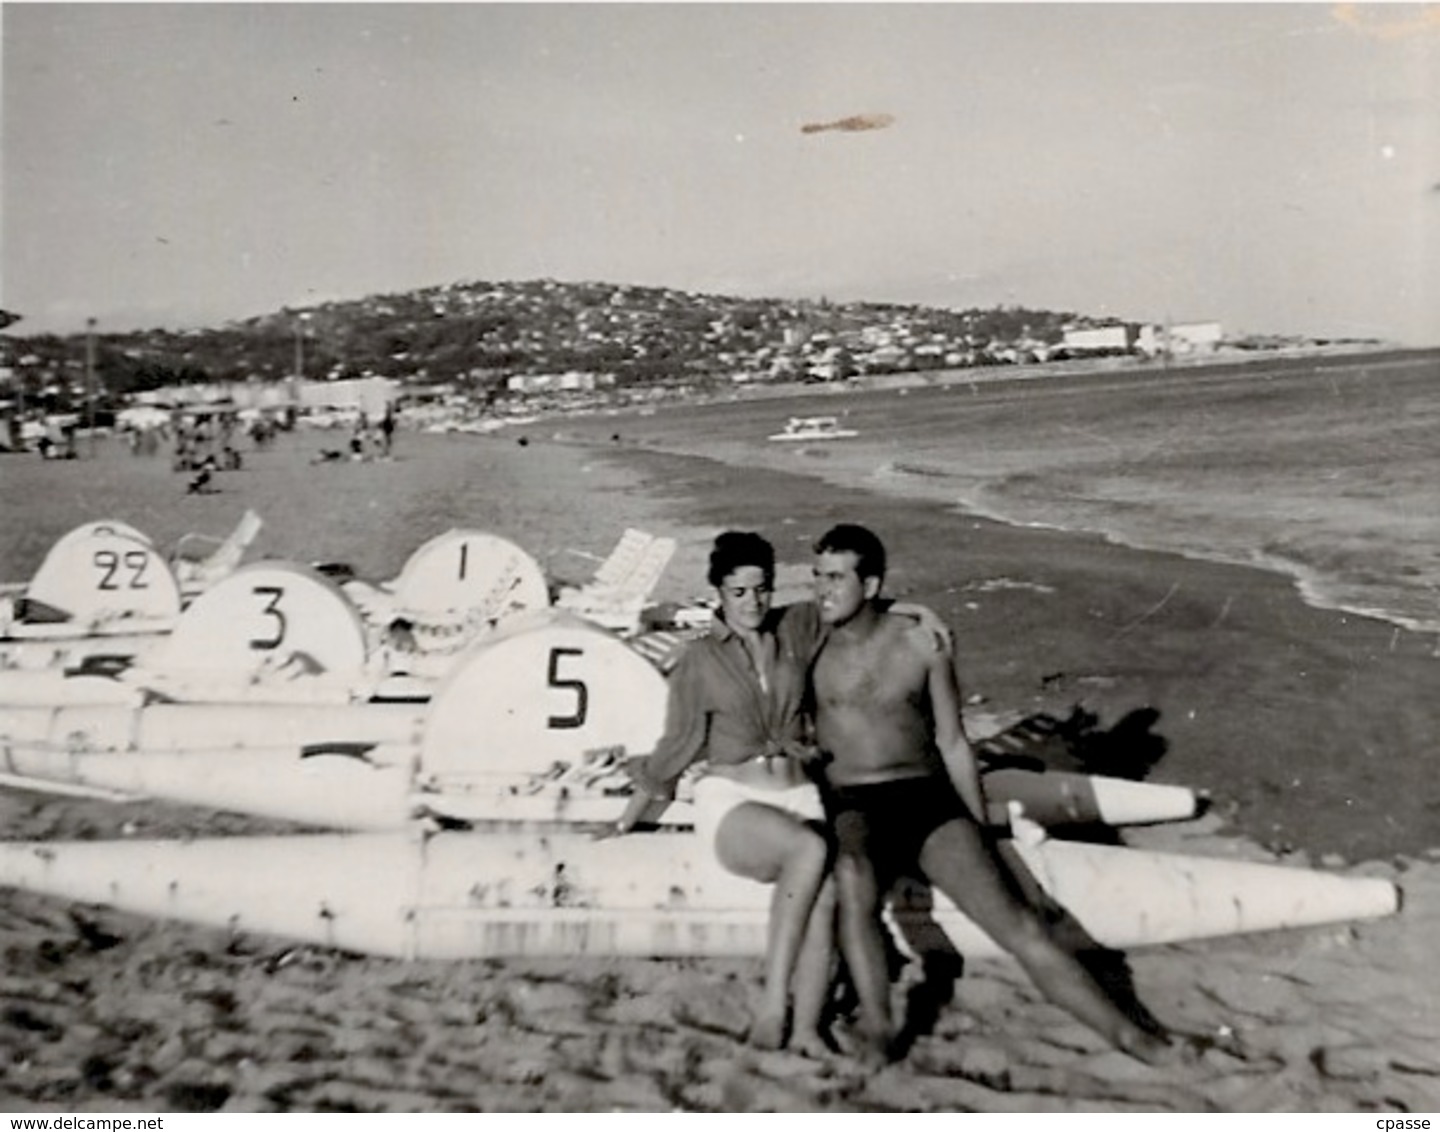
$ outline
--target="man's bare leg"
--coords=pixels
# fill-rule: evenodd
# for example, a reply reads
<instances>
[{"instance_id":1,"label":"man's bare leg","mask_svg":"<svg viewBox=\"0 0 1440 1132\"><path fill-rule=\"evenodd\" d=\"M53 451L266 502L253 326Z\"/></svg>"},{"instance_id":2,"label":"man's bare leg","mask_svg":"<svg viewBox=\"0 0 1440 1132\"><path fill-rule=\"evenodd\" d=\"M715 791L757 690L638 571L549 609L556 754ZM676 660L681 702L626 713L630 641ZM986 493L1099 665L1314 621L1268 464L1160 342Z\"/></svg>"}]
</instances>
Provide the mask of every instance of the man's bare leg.
<instances>
[{"instance_id":1,"label":"man's bare leg","mask_svg":"<svg viewBox=\"0 0 1440 1132\"><path fill-rule=\"evenodd\" d=\"M880 894L873 866L866 857L841 851L834 866L839 904L839 941L859 1002L866 1060L886 1060L894 1032L890 1003L889 967L878 917Z\"/></svg>"},{"instance_id":2,"label":"man's bare leg","mask_svg":"<svg viewBox=\"0 0 1440 1132\"><path fill-rule=\"evenodd\" d=\"M920 853L920 865L931 882L1022 965L1040 990L1050 999L1126 1053L1151 1064L1167 1060L1171 1045L1166 1038L1147 1031L1122 1012L1075 956L1061 948L1048 933L1040 919L1024 899L999 857L995 854L978 827L968 820L953 820L934 830Z\"/></svg>"},{"instance_id":3,"label":"man's bare leg","mask_svg":"<svg viewBox=\"0 0 1440 1132\"><path fill-rule=\"evenodd\" d=\"M761 1048L778 1049L784 1042L790 984L818 895L825 878L829 855L825 839L793 815L770 806L747 802L736 807L721 821L716 840L717 858L728 871L774 885L767 934L766 974L762 1003L752 1026L750 1041Z\"/></svg>"}]
</instances>

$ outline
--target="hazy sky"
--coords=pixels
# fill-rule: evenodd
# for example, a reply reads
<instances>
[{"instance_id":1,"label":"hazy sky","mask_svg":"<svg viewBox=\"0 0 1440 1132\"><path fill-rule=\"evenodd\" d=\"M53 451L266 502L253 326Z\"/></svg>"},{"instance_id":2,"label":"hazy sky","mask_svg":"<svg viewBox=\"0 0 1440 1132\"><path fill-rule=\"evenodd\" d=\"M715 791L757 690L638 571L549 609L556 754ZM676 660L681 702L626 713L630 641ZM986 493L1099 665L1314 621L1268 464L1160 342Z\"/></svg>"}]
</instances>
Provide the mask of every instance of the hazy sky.
<instances>
[{"instance_id":1,"label":"hazy sky","mask_svg":"<svg viewBox=\"0 0 1440 1132\"><path fill-rule=\"evenodd\" d=\"M102 330L214 324L292 306L464 280L552 278L642 283L732 294L917 302L960 307L1015 304L1132 319L1221 320L1228 330L1374 337L1440 345L1440 5L1046 4L440 4L5 4L3 8L3 285L0 306L26 316L15 333L77 329L92 315ZM801 130L865 114L878 129Z\"/></svg>"}]
</instances>

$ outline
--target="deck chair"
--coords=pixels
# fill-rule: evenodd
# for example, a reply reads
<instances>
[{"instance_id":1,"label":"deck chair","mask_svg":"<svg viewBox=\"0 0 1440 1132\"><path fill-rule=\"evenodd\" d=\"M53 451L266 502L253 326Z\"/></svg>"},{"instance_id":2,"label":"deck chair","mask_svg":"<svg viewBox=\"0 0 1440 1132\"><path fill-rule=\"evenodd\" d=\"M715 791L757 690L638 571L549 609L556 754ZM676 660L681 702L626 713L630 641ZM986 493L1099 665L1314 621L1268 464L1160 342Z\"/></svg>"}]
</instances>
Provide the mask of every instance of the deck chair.
<instances>
[{"instance_id":1,"label":"deck chair","mask_svg":"<svg viewBox=\"0 0 1440 1132\"><path fill-rule=\"evenodd\" d=\"M675 552L677 543L673 538L660 537L632 528L626 530L619 543L597 570L592 580L582 587L562 587L556 602L557 607L573 612L601 626L627 636L639 632L642 610Z\"/></svg>"},{"instance_id":2,"label":"deck chair","mask_svg":"<svg viewBox=\"0 0 1440 1132\"><path fill-rule=\"evenodd\" d=\"M184 600L189 601L207 588L234 571L261 528L263 522L254 511L247 509L234 530L223 540L199 534L187 534L181 537L172 555L172 561Z\"/></svg>"}]
</instances>

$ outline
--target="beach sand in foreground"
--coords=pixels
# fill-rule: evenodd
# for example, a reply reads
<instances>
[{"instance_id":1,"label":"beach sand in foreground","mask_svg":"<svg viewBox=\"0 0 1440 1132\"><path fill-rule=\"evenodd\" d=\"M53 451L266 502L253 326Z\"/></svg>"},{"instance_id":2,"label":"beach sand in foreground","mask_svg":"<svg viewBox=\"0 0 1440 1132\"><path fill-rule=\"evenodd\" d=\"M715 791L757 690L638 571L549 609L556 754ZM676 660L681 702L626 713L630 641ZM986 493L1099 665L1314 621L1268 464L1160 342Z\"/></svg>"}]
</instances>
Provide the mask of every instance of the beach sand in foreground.
<instances>
[{"instance_id":1,"label":"beach sand in foreground","mask_svg":"<svg viewBox=\"0 0 1440 1132\"><path fill-rule=\"evenodd\" d=\"M666 597L700 592L705 547L719 526L750 526L772 535L787 562L806 563L812 537L837 518L870 522L887 537L895 564L891 590L932 603L960 629L966 685L986 712L1070 718L1075 706L1097 718L1070 752L1161 753L1153 777L1211 787L1217 807L1201 822L1125 834L1135 844L1259 860L1289 840L1294 863L1335 852L1360 873L1394 878L1404 890L1404 912L1385 921L1134 951L1128 970L1141 1003L1171 1027L1213 1034L1228 1026L1248 1049L1246 1061L1217 1053L1185 1071L1153 1071L1117 1055L1040 998L1011 964L976 964L948 989L907 972L895 994L922 1024L907 1061L879 1072L748 1050L740 1039L759 961L493 961L440 965L373 960L4 893L0 901L0 1107L78 1110L615 1110L1434 1110L1440 1103L1440 1000L1430 968L1430 945L1440 924L1440 867L1426 846L1389 833L1385 815L1410 802L1387 766L1340 832L1305 824L1305 807L1285 808L1306 768L1301 739L1342 724L1347 704L1306 684L1293 659L1327 656L1335 623L1224 576L1224 568L1185 562L1179 593L1209 596L1160 602L1178 578L1136 553L1057 534L1053 543L902 500L844 493L802 480L755 479L722 465L650 455L621 457L510 436L485 439L403 437L396 463L310 468L304 436L222 478L219 496L185 497L181 478L114 452L91 466L3 469L3 579L21 579L54 537L87 518L126 518L167 545L187 529L222 533L251 505L267 520L254 554L347 561L372 577L390 576L420 541L453 525L495 530L522 543L557 575L583 579L627 525L677 536L682 546L663 584ZM149 804L115 807L11 793L0 808L9 838L151 836L260 830L261 822ZM1192 738L1223 708L1250 761L1272 780L1275 807L1204 774L1208 759ZM1394 701L1426 698L1419 662L1387 670ZM1268 678L1291 696L1264 710L1232 692ZM1161 713L1137 733L1113 737L1121 721L1145 709ZM1387 747L1391 760L1421 760L1420 745Z\"/></svg>"}]
</instances>

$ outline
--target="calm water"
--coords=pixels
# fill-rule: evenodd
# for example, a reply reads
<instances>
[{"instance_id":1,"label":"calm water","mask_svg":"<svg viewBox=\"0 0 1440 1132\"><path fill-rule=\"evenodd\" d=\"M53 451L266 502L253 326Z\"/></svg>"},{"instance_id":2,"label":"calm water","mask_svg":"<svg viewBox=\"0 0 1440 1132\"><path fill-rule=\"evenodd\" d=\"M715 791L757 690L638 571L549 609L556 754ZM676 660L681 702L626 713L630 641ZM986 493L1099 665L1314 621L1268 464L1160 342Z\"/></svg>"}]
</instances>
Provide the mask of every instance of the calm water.
<instances>
[{"instance_id":1,"label":"calm water","mask_svg":"<svg viewBox=\"0 0 1440 1132\"><path fill-rule=\"evenodd\" d=\"M825 476L843 482L956 502L967 510L1012 523L1098 532L1130 545L1273 569L1291 575L1314 604L1371 614L1420 631L1440 630L1440 354L1421 354L1279 361L1218 370L1052 376L900 391L856 393L667 410L620 424L626 439ZM839 414L861 437L810 446L768 443L788 415Z\"/></svg>"}]
</instances>

